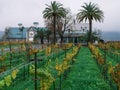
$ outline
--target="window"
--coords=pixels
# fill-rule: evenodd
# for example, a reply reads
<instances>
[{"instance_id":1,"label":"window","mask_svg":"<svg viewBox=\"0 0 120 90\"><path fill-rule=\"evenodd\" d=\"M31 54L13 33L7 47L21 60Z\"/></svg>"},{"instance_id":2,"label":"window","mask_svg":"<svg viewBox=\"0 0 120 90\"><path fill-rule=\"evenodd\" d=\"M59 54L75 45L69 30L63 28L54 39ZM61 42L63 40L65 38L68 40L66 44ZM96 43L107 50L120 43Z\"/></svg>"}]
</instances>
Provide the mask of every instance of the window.
<instances>
[{"instance_id":1,"label":"window","mask_svg":"<svg viewBox=\"0 0 120 90\"><path fill-rule=\"evenodd\" d=\"M29 32L29 37L32 38L34 37L34 32L32 31Z\"/></svg>"}]
</instances>

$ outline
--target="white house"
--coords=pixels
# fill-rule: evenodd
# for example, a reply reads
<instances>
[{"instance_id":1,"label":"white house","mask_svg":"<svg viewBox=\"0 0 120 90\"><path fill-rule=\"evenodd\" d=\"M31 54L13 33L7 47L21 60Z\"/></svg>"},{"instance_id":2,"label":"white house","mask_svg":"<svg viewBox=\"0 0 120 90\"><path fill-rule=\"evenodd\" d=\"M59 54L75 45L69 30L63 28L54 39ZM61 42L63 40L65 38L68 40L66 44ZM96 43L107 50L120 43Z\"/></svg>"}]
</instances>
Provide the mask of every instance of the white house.
<instances>
[{"instance_id":1,"label":"white house","mask_svg":"<svg viewBox=\"0 0 120 90\"><path fill-rule=\"evenodd\" d=\"M64 33L64 41L69 42L69 41L75 43L79 42L78 39L80 36L84 35L87 31L88 29L89 31L89 24L87 23L72 23L71 26L67 27L66 31Z\"/></svg>"}]
</instances>

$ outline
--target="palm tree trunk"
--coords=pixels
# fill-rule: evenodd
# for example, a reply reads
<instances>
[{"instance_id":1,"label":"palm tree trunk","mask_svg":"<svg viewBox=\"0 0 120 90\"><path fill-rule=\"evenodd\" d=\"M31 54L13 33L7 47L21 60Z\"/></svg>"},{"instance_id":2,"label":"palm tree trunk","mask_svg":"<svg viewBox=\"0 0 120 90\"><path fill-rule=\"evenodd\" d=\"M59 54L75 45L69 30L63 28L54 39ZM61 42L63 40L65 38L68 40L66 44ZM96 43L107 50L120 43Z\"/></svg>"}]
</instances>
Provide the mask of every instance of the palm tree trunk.
<instances>
[{"instance_id":1,"label":"palm tree trunk","mask_svg":"<svg viewBox=\"0 0 120 90\"><path fill-rule=\"evenodd\" d=\"M89 33L88 38L88 42L92 43L91 32L92 34L92 21L90 17L89 22Z\"/></svg>"},{"instance_id":2,"label":"palm tree trunk","mask_svg":"<svg viewBox=\"0 0 120 90\"><path fill-rule=\"evenodd\" d=\"M41 44L44 44L44 40L43 42L44 38L42 36L41 39Z\"/></svg>"},{"instance_id":3,"label":"palm tree trunk","mask_svg":"<svg viewBox=\"0 0 120 90\"><path fill-rule=\"evenodd\" d=\"M63 35L59 36L61 37L61 45L63 42Z\"/></svg>"},{"instance_id":4,"label":"palm tree trunk","mask_svg":"<svg viewBox=\"0 0 120 90\"><path fill-rule=\"evenodd\" d=\"M49 34L48 36L48 47L49 45Z\"/></svg>"},{"instance_id":5,"label":"palm tree trunk","mask_svg":"<svg viewBox=\"0 0 120 90\"><path fill-rule=\"evenodd\" d=\"M56 16L54 14L54 46L56 43Z\"/></svg>"}]
</instances>

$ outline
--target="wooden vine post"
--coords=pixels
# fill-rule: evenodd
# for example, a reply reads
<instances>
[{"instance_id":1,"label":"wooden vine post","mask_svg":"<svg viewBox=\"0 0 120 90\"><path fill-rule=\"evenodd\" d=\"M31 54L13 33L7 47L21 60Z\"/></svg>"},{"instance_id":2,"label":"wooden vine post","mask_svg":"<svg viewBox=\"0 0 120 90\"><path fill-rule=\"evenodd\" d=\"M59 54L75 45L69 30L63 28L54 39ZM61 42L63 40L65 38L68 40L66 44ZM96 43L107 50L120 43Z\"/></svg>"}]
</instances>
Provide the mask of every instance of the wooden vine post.
<instances>
[{"instance_id":1,"label":"wooden vine post","mask_svg":"<svg viewBox=\"0 0 120 90\"><path fill-rule=\"evenodd\" d=\"M37 54L38 50L36 49L33 50L34 55L34 59L35 71L35 83L34 81L35 85L35 90L37 90Z\"/></svg>"},{"instance_id":2,"label":"wooden vine post","mask_svg":"<svg viewBox=\"0 0 120 90\"><path fill-rule=\"evenodd\" d=\"M10 67L11 69L12 58L12 54L11 43L9 39L9 44L10 56Z\"/></svg>"}]
</instances>

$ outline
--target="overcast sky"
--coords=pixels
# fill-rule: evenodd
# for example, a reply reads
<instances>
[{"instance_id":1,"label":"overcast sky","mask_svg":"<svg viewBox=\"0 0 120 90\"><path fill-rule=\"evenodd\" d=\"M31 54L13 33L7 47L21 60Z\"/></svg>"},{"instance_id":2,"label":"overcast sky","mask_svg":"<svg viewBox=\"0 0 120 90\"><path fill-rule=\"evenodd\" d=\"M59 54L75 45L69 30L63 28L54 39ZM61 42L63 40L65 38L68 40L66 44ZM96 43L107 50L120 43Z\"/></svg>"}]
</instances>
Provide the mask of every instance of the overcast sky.
<instances>
[{"instance_id":1,"label":"overcast sky","mask_svg":"<svg viewBox=\"0 0 120 90\"><path fill-rule=\"evenodd\" d=\"M42 12L45 8L46 7L45 4L50 4L51 0L0 0L0 30L4 30L5 27L10 27L18 26L18 23L22 23L25 27L29 27L29 26L33 25L33 22L39 22L39 26L44 26L44 21ZM116 1L110 0L91 0L91 2L98 4L99 8L102 10L103 10L105 18L103 23L94 22L93 27L99 29L101 29L103 31L119 31L120 29L120 0L114 0ZM78 12L78 10L81 9L81 6L84 5L85 2L90 2L90 0L56 0L63 4L65 8L70 8L73 14L79 13Z\"/></svg>"}]
</instances>

